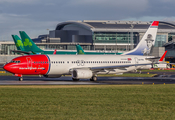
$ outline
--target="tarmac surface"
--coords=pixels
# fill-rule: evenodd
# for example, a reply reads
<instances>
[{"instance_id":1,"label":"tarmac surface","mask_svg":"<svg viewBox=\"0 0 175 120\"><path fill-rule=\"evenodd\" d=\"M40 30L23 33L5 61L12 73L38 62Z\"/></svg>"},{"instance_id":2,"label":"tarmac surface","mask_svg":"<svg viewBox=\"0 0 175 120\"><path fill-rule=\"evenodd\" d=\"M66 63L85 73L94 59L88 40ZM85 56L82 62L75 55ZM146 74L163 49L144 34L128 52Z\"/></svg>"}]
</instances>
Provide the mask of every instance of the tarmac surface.
<instances>
[{"instance_id":1,"label":"tarmac surface","mask_svg":"<svg viewBox=\"0 0 175 120\"><path fill-rule=\"evenodd\" d=\"M35 76L25 76L23 77L23 81L19 81L18 78L19 77L11 76L0 76L0 85L102 85L111 84L109 85L116 84L154 84L175 84L175 76L170 76L152 77L97 77L97 81L89 81L89 79L83 79L79 81L72 81L72 78L70 77L52 78L47 78Z\"/></svg>"}]
</instances>

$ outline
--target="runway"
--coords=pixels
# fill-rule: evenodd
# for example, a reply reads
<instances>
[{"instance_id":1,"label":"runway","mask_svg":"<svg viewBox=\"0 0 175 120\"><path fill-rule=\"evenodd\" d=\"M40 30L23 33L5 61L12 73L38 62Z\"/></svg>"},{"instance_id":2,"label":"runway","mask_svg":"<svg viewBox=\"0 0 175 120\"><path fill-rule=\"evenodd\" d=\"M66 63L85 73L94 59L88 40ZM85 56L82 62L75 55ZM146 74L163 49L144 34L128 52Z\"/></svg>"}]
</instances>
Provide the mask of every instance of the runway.
<instances>
[{"instance_id":1,"label":"runway","mask_svg":"<svg viewBox=\"0 0 175 120\"><path fill-rule=\"evenodd\" d=\"M89 80L89 79L77 81L72 81L72 78L70 77L52 78L47 78L35 76L24 76L24 80L22 81L18 81L18 77L12 76L0 76L0 85L96 85L119 84L153 84L175 84L175 77L98 77L98 79L96 82L90 81Z\"/></svg>"}]
</instances>

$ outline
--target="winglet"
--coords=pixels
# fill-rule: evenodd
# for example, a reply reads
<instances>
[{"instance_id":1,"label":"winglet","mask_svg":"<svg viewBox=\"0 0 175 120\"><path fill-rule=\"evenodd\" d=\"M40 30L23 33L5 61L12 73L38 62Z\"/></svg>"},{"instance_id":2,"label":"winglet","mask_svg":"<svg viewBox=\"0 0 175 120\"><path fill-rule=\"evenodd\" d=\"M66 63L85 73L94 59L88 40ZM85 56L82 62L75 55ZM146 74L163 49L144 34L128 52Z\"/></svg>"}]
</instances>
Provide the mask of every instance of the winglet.
<instances>
[{"instance_id":1,"label":"winglet","mask_svg":"<svg viewBox=\"0 0 175 120\"><path fill-rule=\"evenodd\" d=\"M159 60L159 62L162 62L167 52L166 50L165 52Z\"/></svg>"},{"instance_id":2,"label":"winglet","mask_svg":"<svg viewBox=\"0 0 175 120\"><path fill-rule=\"evenodd\" d=\"M53 55L54 54L55 55L57 51L55 48Z\"/></svg>"}]
</instances>

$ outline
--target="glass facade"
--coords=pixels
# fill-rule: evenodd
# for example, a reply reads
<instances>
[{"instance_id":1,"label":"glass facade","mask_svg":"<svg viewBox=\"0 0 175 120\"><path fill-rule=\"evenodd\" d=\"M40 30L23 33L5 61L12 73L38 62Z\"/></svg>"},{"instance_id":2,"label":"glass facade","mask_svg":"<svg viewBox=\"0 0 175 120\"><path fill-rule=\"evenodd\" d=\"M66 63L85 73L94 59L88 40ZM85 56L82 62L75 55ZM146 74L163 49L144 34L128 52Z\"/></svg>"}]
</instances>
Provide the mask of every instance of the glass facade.
<instances>
[{"instance_id":1,"label":"glass facade","mask_svg":"<svg viewBox=\"0 0 175 120\"><path fill-rule=\"evenodd\" d=\"M157 35L156 38L155 45L153 46L158 47L162 47L166 42L166 35Z\"/></svg>"},{"instance_id":2,"label":"glass facade","mask_svg":"<svg viewBox=\"0 0 175 120\"><path fill-rule=\"evenodd\" d=\"M47 50L56 50L54 49L61 50L76 50L76 46L74 45L62 45L54 44L56 45L52 44L47 44L47 43L45 44L36 44L40 49ZM14 44L7 44L3 43L5 44L1 44L1 49L0 54L7 55L16 55L18 54L11 51L16 50L17 50L16 45ZM85 50L91 50L93 49L92 45L81 45L81 47Z\"/></svg>"},{"instance_id":3,"label":"glass facade","mask_svg":"<svg viewBox=\"0 0 175 120\"><path fill-rule=\"evenodd\" d=\"M131 33L129 32L125 33L119 32L94 32L93 37L94 44L95 43L127 43L127 44L131 43ZM133 33L133 39L134 43L137 43L139 40L138 33Z\"/></svg>"},{"instance_id":4,"label":"glass facade","mask_svg":"<svg viewBox=\"0 0 175 120\"><path fill-rule=\"evenodd\" d=\"M13 50L17 50L15 44L1 44L1 54L7 55L11 54L12 55L17 54L11 51Z\"/></svg>"},{"instance_id":5,"label":"glass facade","mask_svg":"<svg viewBox=\"0 0 175 120\"><path fill-rule=\"evenodd\" d=\"M169 33L168 36L168 42L173 41L171 40L175 39L175 33Z\"/></svg>"}]
</instances>

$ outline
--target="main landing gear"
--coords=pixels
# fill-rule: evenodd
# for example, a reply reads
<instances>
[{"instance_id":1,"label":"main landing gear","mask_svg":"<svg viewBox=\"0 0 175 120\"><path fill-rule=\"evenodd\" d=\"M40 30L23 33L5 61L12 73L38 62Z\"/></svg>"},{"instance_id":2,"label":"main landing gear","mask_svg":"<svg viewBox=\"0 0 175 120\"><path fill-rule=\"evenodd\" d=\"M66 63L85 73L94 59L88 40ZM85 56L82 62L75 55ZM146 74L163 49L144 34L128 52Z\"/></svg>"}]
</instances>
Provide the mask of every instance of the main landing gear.
<instances>
[{"instance_id":1,"label":"main landing gear","mask_svg":"<svg viewBox=\"0 0 175 120\"><path fill-rule=\"evenodd\" d=\"M90 78L90 81L97 81L97 77L96 76L92 76L92 78Z\"/></svg>"}]
</instances>

